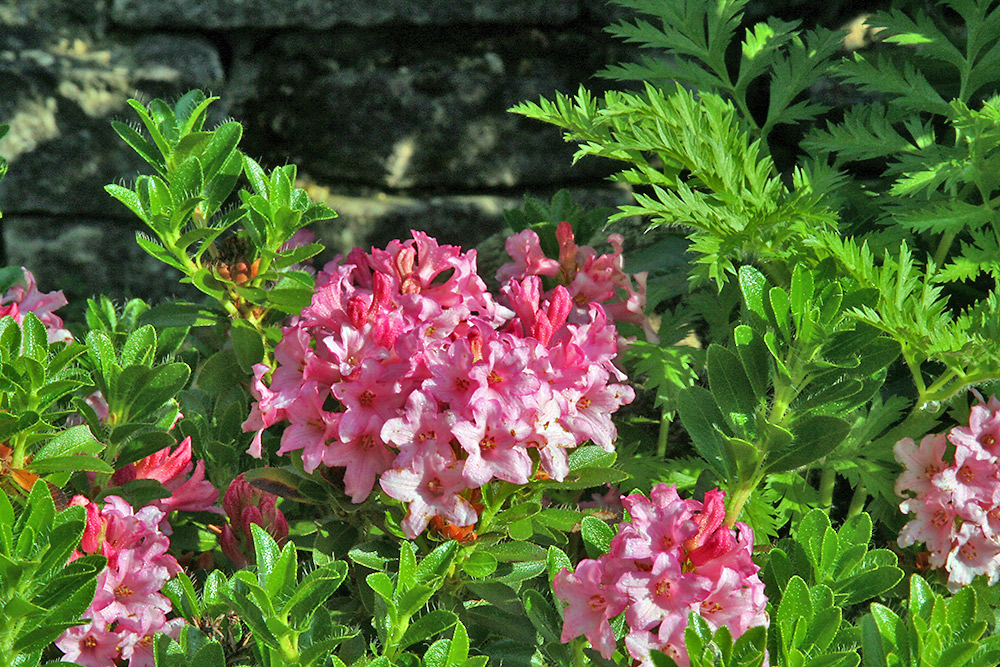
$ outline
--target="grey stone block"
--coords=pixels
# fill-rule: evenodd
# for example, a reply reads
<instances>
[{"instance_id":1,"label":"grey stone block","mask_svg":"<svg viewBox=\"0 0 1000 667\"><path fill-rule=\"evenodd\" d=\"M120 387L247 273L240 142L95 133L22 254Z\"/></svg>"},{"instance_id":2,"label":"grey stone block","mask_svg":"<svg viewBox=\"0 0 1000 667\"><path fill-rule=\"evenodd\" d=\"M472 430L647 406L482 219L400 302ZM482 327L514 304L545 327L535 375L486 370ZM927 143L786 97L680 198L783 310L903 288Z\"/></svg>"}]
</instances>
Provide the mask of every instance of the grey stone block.
<instances>
[{"instance_id":1,"label":"grey stone block","mask_svg":"<svg viewBox=\"0 0 1000 667\"><path fill-rule=\"evenodd\" d=\"M471 34L446 40L437 32L402 29L392 34L354 33L333 36L323 41L305 35L283 35L255 59L259 66L253 97L236 104L233 114L249 123L246 148L273 161L292 160L320 180L395 189L432 188L462 189L519 187L598 179L609 173L610 164L592 158L572 166L573 147L564 142L559 128L506 112L516 103L554 96L556 90L574 94L582 81L598 90L608 82L591 80L592 73L616 59L616 46L597 32L547 34L532 29Z\"/></svg>"},{"instance_id":2,"label":"grey stone block","mask_svg":"<svg viewBox=\"0 0 1000 667\"><path fill-rule=\"evenodd\" d=\"M130 96L176 98L192 87L220 87L224 73L216 49L204 38L162 35L140 39L137 44L97 43L81 39L61 41L29 28L0 34L0 121L12 126L9 134L0 143L0 152L10 163L9 173L0 183L0 210L12 215L20 212L120 217L132 215L103 191L104 184L134 179L136 174L150 169L116 134L109 123L114 119L135 122L134 114L125 103Z\"/></svg>"},{"instance_id":3,"label":"grey stone block","mask_svg":"<svg viewBox=\"0 0 1000 667\"><path fill-rule=\"evenodd\" d=\"M3 237L7 252L7 264L24 266L33 272L42 291L63 290L70 304L59 313L71 319L79 319L86 308L86 299L102 293L119 302L132 297L155 300L168 296L190 299L200 299L199 294L192 286L179 284L180 273L146 254L135 242L135 232L142 223L134 225L104 220L9 216L3 218Z\"/></svg>"},{"instance_id":4,"label":"grey stone block","mask_svg":"<svg viewBox=\"0 0 1000 667\"><path fill-rule=\"evenodd\" d=\"M289 28L322 29L343 25L366 26L390 23L421 25L438 25L478 23L564 24L575 19L580 11L576 0L402 0L113 0L111 7L112 20L118 24L131 27L197 28L205 29L262 28Z\"/></svg>"}]
</instances>

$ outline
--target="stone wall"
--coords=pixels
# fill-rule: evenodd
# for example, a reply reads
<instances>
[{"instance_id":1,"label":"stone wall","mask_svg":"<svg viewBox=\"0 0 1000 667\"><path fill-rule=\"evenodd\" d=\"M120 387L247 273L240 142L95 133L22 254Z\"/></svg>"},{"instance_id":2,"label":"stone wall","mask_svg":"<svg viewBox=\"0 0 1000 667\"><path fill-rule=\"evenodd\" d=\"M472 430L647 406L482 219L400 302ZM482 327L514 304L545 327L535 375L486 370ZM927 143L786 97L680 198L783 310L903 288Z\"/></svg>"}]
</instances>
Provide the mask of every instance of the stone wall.
<instances>
[{"instance_id":1,"label":"stone wall","mask_svg":"<svg viewBox=\"0 0 1000 667\"><path fill-rule=\"evenodd\" d=\"M115 295L154 298L177 289L174 278L133 244L137 221L102 190L106 183L131 181L145 166L112 132L110 120L133 121L127 97L175 99L194 86L222 97L213 110L215 123L232 116L246 125L242 148L269 166L293 162L315 198L324 198L342 215L318 231L332 253L357 245L381 244L414 228L426 230L446 242L476 245L502 229L502 211L518 204L525 192L545 197L561 187L571 187L581 201L605 205L624 202L629 195L604 180L610 165L588 160L571 166L572 151L556 129L505 112L513 103L576 90L581 83L599 89L607 84L592 74L632 52L602 32L621 10L607 9L600 0L0 0L0 121L13 127L0 147L11 168L0 187L5 262L25 265L36 272L44 289L63 288L72 302L102 291Z\"/></svg>"}]
</instances>

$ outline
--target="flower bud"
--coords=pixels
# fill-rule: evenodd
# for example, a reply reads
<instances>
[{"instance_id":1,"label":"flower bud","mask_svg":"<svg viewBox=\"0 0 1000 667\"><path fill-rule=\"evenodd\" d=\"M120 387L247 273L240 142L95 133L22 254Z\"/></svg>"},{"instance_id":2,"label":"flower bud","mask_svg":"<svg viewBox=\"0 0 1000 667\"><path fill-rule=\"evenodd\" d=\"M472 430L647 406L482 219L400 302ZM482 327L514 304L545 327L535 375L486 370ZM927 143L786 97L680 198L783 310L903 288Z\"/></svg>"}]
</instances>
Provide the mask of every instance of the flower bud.
<instances>
[{"instance_id":1,"label":"flower bud","mask_svg":"<svg viewBox=\"0 0 1000 667\"><path fill-rule=\"evenodd\" d=\"M224 554L238 567L246 567L251 561L255 560L252 535L250 526L255 523L265 529L278 544L282 546L290 531L283 513L276 508L277 495L256 488L245 481L243 472L232 481L222 500L223 508L230 521L229 525L223 527L220 544Z\"/></svg>"}]
</instances>

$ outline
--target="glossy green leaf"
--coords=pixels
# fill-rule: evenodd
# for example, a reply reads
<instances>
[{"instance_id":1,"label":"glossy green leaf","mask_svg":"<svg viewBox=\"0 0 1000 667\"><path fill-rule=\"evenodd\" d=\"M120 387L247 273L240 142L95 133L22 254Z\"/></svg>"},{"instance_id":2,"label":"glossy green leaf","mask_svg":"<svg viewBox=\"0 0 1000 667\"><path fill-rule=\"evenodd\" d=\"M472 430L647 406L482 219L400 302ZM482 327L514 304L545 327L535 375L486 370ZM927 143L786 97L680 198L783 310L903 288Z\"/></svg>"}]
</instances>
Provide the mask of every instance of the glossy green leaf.
<instances>
[{"instance_id":1,"label":"glossy green leaf","mask_svg":"<svg viewBox=\"0 0 1000 667\"><path fill-rule=\"evenodd\" d=\"M755 412L758 407L758 398L741 362L739 357L731 351L717 344L711 344L707 354L707 366L711 391L717 405L730 427L738 434L752 435L755 429L754 418Z\"/></svg>"},{"instance_id":2,"label":"glossy green leaf","mask_svg":"<svg viewBox=\"0 0 1000 667\"><path fill-rule=\"evenodd\" d=\"M726 422L711 393L702 387L695 386L682 391L678 396L677 407L680 418L692 441L694 448L720 478L730 480L736 471L736 463L728 459L726 445L722 435Z\"/></svg>"},{"instance_id":3,"label":"glossy green leaf","mask_svg":"<svg viewBox=\"0 0 1000 667\"><path fill-rule=\"evenodd\" d=\"M586 516L581 523L581 533L589 558L597 558L602 555L607 553L610 546L610 542L615 534L615 530L611 528L608 524L592 516Z\"/></svg>"},{"instance_id":4,"label":"glossy green leaf","mask_svg":"<svg viewBox=\"0 0 1000 667\"><path fill-rule=\"evenodd\" d=\"M404 634L399 646L404 649L418 642L424 641L446 631L455 625L459 617L453 612L442 609L435 609L421 616L411 623Z\"/></svg>"}]
</instances>

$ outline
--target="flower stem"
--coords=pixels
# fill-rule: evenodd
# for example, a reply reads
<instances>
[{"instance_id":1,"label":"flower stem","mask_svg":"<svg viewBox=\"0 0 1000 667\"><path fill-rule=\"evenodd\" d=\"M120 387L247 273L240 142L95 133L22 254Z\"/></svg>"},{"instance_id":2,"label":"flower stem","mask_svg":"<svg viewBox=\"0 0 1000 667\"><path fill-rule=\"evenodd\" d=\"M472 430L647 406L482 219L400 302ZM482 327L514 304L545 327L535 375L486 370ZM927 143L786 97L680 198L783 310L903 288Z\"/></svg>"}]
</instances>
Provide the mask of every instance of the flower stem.
<instances>
[{"instance_id":1,"label":"flower stem","mask_svg":"<svg viewBox=\"0 0 1000 667\"><path fill-rule=\"evenodd\" d=\"M824 466L821 473L820 486L819 490L820 506L829 514L833 501L833 495L836 478L836 472L832 467Z\"/></svg>"},{"instance_id":2,"label":"flower stem","mask_svg":"<svg viewBox=\"0 0 1000 667\"><path fill-rule=\"evenodd\" d=\"M667 447L669 430L672 420L669 416L667 411L663 411L661 417L657 442L657 457L661 459L665 458Z\"/></svg>"},{"instance_id":3,"label":"flower stem","mask_svg":"<svg viewBox=\"0 0 1000 667\"><path fill-rule=\"evenodd\" d=\"M850 518L859 514L863 511L866 500L867 501L868 495L867 491L863 483L859 483L854 492L847 514L847 518Z\"/></svg>"}]
</instances>

